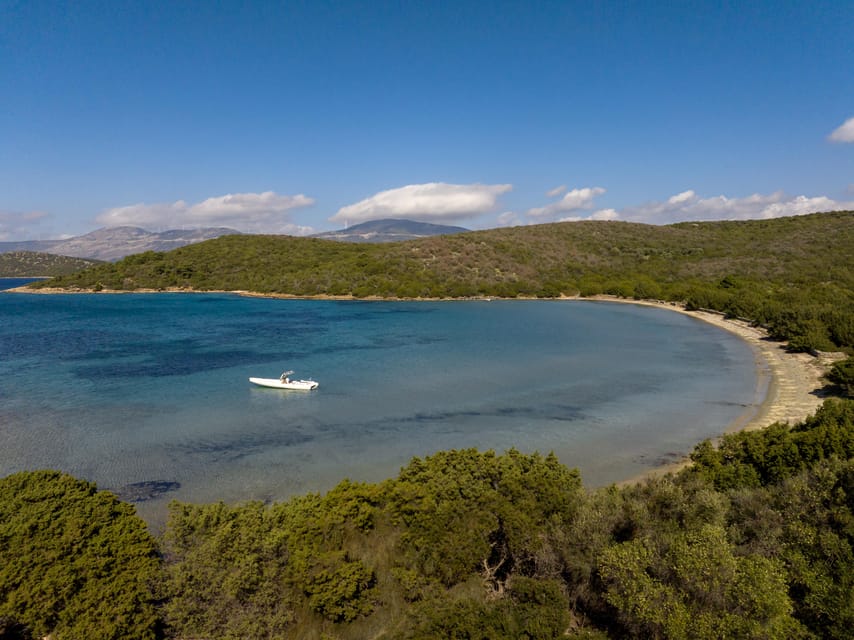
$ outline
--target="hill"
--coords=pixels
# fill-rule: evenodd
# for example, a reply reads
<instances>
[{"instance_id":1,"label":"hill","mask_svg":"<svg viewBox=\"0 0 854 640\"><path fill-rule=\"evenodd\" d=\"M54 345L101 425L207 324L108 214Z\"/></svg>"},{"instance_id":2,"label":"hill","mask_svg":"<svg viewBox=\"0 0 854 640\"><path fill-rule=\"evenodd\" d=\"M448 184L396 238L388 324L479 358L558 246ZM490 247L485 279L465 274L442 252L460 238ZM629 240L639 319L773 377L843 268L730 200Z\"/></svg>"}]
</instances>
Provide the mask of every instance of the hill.
<instances>
[{"instance_id":1,"label":"hill","mask_svg":"<svg viewBox=\"0 0 854 640\"><path fill-rule=\"evenodd\" d=\"M151 232L135 227L124 226L103 228L87 234L62 240L0 242L0 253L23 251L38 252L104 261L114 261L129 255L146 251L167 251L183 246L238 232L227 228L206 228L190 230L172 230L161 232Z\"/></svg>"},{"instance_id":2,"label":"hill","mask_svg":"<svg viewBox=\"0 0 854 640\"><path fill-rule=\"evenodd\" d=\"M623 222L569 222L471 232L387 244L356 244L283 236L227 236L163 253L149 252L47 282L40 286L117 290L154 289L230 290L301 296L331 295L338 296L423 298L427 297L524 296L547 297L605 294L636 298L678 301L696 308L711 308L767 326L774 336L792 340L795 348L829 349L854 346L854 274L850 258L854 253L854 212L837 212L775 219L734 222L682 223L663 227Z\"/></svg>"},{"instance_id":3,"label":"hill","mask_svg":"<svg viewBox=\"0 0 854 640\"><path fill-rule=\"evenodd\" d=\"M372 220L345 229L315 234L311 237L349 242L366 243L394 242L410 240L426 237L462 233L469 230L462 227L442 225L399 219Z\"/></svg>"},{"instance_id":4,"label":"hill","mask_svg":"<svg viewBox=\"0 0 854 640\"><path fill-rule=\"evenodd\" d=\"M6 253L0 253L0 277L31 277L67 275L98 264L98 261L51 254L27 251L15 251Z\"/></svg>"}]
</instances>

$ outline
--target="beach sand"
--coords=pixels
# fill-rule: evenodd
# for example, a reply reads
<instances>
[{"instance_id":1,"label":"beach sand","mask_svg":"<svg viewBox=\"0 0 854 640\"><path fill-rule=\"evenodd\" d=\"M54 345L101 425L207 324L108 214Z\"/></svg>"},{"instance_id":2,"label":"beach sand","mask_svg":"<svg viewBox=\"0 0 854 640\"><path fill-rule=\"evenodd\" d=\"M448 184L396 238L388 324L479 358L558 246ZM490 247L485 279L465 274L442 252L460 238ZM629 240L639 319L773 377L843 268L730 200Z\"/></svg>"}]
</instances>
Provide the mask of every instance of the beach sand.
<instances>
[{"instance_id":1,"label":"beach sand","mask_svg":"<svg viewBox=\"0 0 854 640\"><path fill-rule=\"evenodd\" d=\"M829 395L824 390L828 383L824 377L834 362L845 357L843 353L822 353L816 356L806 353L795 353L786 351L786 343L770 339L765 331L740 320L724 318L723 314L707 311L690 311L675 303L627 300L605 296L578 299L596 300L644 305L678 312L701 320L737 335L750 345L756 355L757 393L757 402L725 429L726 434L740 430L754 430L763 428L777 422L796 424L814 413ZM686 459L654 468L618 484L630 484L652 477L665 475L690 465L690 459Z\"/></svg>"}]
</instances>

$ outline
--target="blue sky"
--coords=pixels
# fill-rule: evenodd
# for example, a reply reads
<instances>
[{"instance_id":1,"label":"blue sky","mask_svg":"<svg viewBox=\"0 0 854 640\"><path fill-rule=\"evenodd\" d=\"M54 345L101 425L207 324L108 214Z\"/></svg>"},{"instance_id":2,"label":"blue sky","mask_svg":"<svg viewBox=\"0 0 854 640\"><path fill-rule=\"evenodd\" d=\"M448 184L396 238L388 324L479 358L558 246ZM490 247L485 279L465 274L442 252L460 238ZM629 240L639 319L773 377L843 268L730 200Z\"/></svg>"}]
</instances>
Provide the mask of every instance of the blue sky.
<instances>
[{"instance_id":1,"label":"blue sky","mask_svg":"<svg viewBox=\"0 0 854 640\"><path fill-rule=\"evenodd\" d=\"M242 231L303 234L376 218L399 217L478 228L589 218L664 223L682 220L759 218L854 207L854 2L835 2L321 2L53 2L0 0L0 240L62 237L127 223L152 230L225 225Z\"/></svg>"}]
</instances>

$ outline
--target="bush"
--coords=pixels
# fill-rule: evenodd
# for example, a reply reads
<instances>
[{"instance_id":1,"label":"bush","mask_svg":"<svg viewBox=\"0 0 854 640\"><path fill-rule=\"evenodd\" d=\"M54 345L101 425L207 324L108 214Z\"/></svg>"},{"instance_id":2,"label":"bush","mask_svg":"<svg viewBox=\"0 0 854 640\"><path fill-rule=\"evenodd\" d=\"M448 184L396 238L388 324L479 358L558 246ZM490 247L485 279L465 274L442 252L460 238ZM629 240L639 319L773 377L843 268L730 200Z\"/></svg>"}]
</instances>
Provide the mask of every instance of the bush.
<instances>
[{"instance_id":1,"label":"bush","mask_svg":"<svg viewBox=\"0 0 854 640\"><path fill-rule=\"evenodd\" d=\"M150 589L157 575L156 549L143 521L137 517L133 506L121 502L111 493L98 491L93 484L54 471L20 472L0 480L0 617L25 628L38 637L104 639L154 639L157 620Z\"/></svg>"}]
</instances>

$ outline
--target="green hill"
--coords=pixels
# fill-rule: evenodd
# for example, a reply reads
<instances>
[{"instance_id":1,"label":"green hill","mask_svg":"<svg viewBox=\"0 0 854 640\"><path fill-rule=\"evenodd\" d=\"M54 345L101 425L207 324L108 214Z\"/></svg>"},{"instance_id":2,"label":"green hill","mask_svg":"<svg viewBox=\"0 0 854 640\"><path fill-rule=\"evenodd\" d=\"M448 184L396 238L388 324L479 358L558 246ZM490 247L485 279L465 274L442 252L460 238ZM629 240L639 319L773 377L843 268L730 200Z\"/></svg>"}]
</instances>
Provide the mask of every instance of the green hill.
<instances>
[{"instance_id":1,"label":"green hill","mask_svg":"<svg viewBox=\"0 0 854 640\"><path fill-rule=\"evenodd\" d=\"M0 254L0 277L31 277L68 275L99 264L99 261L30 251L14 251Z\"/></svg>"},{"instance_id":2,"label":"green hill","mask_svg":"<svg viewBox=\"0 0 854 640\"><path fill-rule=\"evenodd\" d=\"M232 235L162 253L146 252L36 285L77 289L109 290L166 289L249 291L283 295L423 298L438 297L549 297L602 294L683 302L690 307L709 308L752 320L768 328L774 337L789 339L795 348L832 349L854 347L854 273L850 259L854 252L854 212L836 212L767 220L692 223L658 226L621 222L573 222L488 230L395 243L354 245L312 238Z\"/></svg>"}]
</instances>

